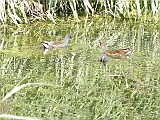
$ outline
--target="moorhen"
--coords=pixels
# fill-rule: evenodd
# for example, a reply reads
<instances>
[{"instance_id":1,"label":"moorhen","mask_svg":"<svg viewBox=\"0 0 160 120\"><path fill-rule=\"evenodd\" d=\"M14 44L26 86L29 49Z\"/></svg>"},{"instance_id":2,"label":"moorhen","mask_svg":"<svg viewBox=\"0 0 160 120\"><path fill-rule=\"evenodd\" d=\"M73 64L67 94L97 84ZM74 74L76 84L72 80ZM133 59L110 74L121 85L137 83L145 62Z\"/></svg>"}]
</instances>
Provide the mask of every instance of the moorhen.
<instances>
[{"instance_id":1,"label":"moorhen","mask_svg":"<svg viewBox=\"0 0 160 120\"><path fill-rule=\"evenodd\" d=\"M61 41L54 41L50 42L46 41L43 41L42 44L44 46L44 50L43 54L46 55L49 50L49 49L54 48L63 48L67 46L68 44L69 39L73 38L72 37L72 35L71 34L67 34L63 40Z\"/></svg>"},{"instance_id":2,"label":"moorhen","mask_svg":"<svg viewBox=\"0 0 160 120\"><path fill-rule=\"evenodd\" d=\"M98 47L103 49L104 53L109 57L115 58L118 59L123 59L124 58L131 59L129 55L131 53L131 49L129 48L114 50L108 50L108 46L107 48L106 44L100 42L100 45L99 43Z\"/></svg>"}]
</instances>

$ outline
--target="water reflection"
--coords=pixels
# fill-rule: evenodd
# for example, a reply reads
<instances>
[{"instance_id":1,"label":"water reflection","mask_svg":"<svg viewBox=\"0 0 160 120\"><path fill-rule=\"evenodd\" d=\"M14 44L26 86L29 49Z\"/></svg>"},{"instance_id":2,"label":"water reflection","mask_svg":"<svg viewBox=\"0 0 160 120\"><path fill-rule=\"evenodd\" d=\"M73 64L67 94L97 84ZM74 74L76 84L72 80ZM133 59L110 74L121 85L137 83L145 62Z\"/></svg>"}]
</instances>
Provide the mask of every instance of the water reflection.
<instances>
[{"instance_id":1,"label":"water reflection","mask_svg":"<svg viewBox=\"0 0 160 120\"><path fill-rule=\"evenodd\" d=\"M77 63L75 60L75 64L78 64L78 62L83 61L84 65L88 63L94 63L97 58L103 53L99 50L94 47L101 41L105 42L112 49L122 48L127 47L131 47L133 51L132 56L133 60L136 59L143 59L142 55L143 56L154 56L158 55L159 51L159 34L156 30L153 34L154 35L152 38L152 31L148 28L142 25L136 25L134 26L130 24L125 23L121 24L115 24L111 23L107 24L106 22L98 22L93 24L93 21L87 20L87 18L83 24L76 24L76 34L73 27L69 25L65 24L66 25L58 25L60 28L54 25L53 24L51 28L47 25L44 25L40 23L41 26L37 25L29 26L25 26L25 28L19 28L10 32L15 36L11 36L7 39L8 38L2 38L1 43L0 50L1 48L1 53L5 54L9 57L10 56L31 57L29 58L33 60L33 62L35 57L42 57L44 56L40 53L42 52L42 47L39 43L45 39L50 41L60 39L60 37L64 36L65 33L61 34L63 32L56 32L54 31L58 28L59 30L63 26L67 26L66 32L67 33L67 29L71 31L68 31L74 33L73 39L68 47L68 49L62 50L57 50L56 49L57 53L51 52L50 56L54 55L52 54L58 55L55 57L58 57L59 53L63 55L67 53L64 52L73 53L78 56L80 56ZM115 62L115 59L110 61ZM94 46L89 46L92 44ZM49 56L46 58L49 59ZM58 33L58 37L57 35L56 33ZM33 64L35 63L34 61Z\"/></svg>"}]
</instances>

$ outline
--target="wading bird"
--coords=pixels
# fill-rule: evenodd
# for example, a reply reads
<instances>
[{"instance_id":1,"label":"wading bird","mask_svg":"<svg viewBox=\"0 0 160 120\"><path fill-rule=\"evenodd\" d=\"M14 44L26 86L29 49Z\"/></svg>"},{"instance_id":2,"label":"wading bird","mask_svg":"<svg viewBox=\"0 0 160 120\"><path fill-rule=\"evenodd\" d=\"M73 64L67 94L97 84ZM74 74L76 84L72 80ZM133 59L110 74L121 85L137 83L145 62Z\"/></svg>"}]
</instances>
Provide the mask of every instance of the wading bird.
<instances>
[{"instance_id":1,"label":"wading bird","mask_svg":"<svg viewBox=\"0 0 160 120\"><path fill-rule=\"evenodd\" d=\"M49 49L54 48L62 48L67 47L68 43L68 42L72 37L72 35L71 34L67 34L63 40L61 41L54 41L50 42L46 41L43 41L42 44L44 46L44 50L43 54L46 55L49 50Z\"/></svg>"},{"instance_id":2,"label":"wading bird","mask_svg":"<svg viewBox=\"0 0 160 120\"><path fill-rule=\"evenodd\" d=\"M131 59L129 55L131 53L131 49L129 48L114 50L108 50L108 46L107 48L106 44L100 42L100 45L99 43L98 47L103 49L103 50L106 55L106 56L118 59L123 59L124 58Z\"/></svg>"}]
</instances>

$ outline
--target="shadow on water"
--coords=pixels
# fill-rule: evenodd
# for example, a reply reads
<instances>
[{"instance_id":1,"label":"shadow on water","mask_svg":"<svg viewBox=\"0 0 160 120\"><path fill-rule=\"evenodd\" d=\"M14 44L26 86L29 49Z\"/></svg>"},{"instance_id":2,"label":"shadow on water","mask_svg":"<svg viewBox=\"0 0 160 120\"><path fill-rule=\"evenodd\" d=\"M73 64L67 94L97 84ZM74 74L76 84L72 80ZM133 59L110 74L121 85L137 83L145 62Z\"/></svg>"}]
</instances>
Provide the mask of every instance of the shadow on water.
<instances>
[{"instance_id":1,"label":"shadow on water","mask_svg":"<svg viewBox=\"0 0 160 120\"><path fill-rule=\"evenodd\" d=\"M18 28L6 27L6 34L1 34L0 49L1 68L0 73L2 97L8 92L16 86L21 84L38 82L43 83L55 84L60 87L46 87L48 86L31 88L31 87L24 89L15 94L15 97L9 98L10 103L13 114L17 114L22 106L21 110L24 116L30 114L27 110L30 106L34 112L34 116L46 118L61 118L60 115L64 118L77 118L76 113L74 113L74 109L80 112L79 115L84 118L97 118L103 114L104 110L109 111L109 108L104 108L105 104L102 103L105 101L109 102L109 98L113 100L119 100L113 105L118 107L110 109L110 112L117 111L120 106L118 104L127 105L127 101L131 101L134 105L130 107L133 108L139 103L134 104L134 99L140 100L144 93L152 94L150 92L154 89L153 95L157 93L160 68L159 56L160 52L159 26L130 23L114 23L101 19L92 20L88 19L89 20L81 21L79 24L72 21L61 22L55 25L53 24L38 23L34 25L24 26ZM132 52L130 61L114 59L110 58L104 68L98 59L104 52L96 47L100 41L106 43L109 49L131 48ZM68 33L73 33L73 38L69 42L68 47L63 49L52 49L45 57L43 54L43 47L40 43L45 40L48 41L61 40ZM6 103L2 105L4 108L2 112L5 112L11 115L11 110L5 111ZM46 106L50 105L50 111L48 107L48 113ZM141 111L141 107L134 109ZM43 113L39 113L36 108L40 110ZM42 105L38 107L40 100ZM94 107L101 109L94 110ZM69 114L75 114L75 117ZM45 98L45 102L41 101ZM34 100L34 104L30 105ZM112 118L116 118L114 115Z\"/></svg>"}]
</instances>

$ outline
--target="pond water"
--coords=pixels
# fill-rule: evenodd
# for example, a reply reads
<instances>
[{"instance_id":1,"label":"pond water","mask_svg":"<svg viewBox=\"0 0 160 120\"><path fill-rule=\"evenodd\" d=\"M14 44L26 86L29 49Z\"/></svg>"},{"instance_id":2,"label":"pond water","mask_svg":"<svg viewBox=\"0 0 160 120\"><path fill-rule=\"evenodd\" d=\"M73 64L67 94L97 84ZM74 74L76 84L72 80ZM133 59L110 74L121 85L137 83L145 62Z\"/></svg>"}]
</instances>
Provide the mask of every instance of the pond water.
<instances>
[{"instance_id":1,"label":"pond water","mask_svg":"<svg viewBox=\"0 0 160 120\"><path fill-rule=\"evenodd\" d=\"M3 106L2 113L34 117L48 119L100 119L141 118L145 116L148 118L158 118L157 108L158 102L158 96L160 88L159 82L160 78L160 31L159 33L160 26L159 24L118 21L113 22L105 18L96 18L92 19L86 18L78 23L71 19L65 19L57 20L57 24L39 22L29 25L21 25L19 28L11 26L7 26L0 30L0 54L1 58L0 62L1 66L0 70L1 88L1 99L10 91L17 86L28 83L44 83L47 85L38 86L36 85L28 86L17 92L1 104ZM113 49L130 48L132 51L130 55L132 60L116 59L110 58L105 67L97 59L103 54L102 50L97 48L99 41L106 43L109 49ZM73 36L69 43L67 48L50 50L44 57L43 53L44 48L41 43L43 41L60 41L67 33L71 33Z\"/></svg>"}]
</instances>

